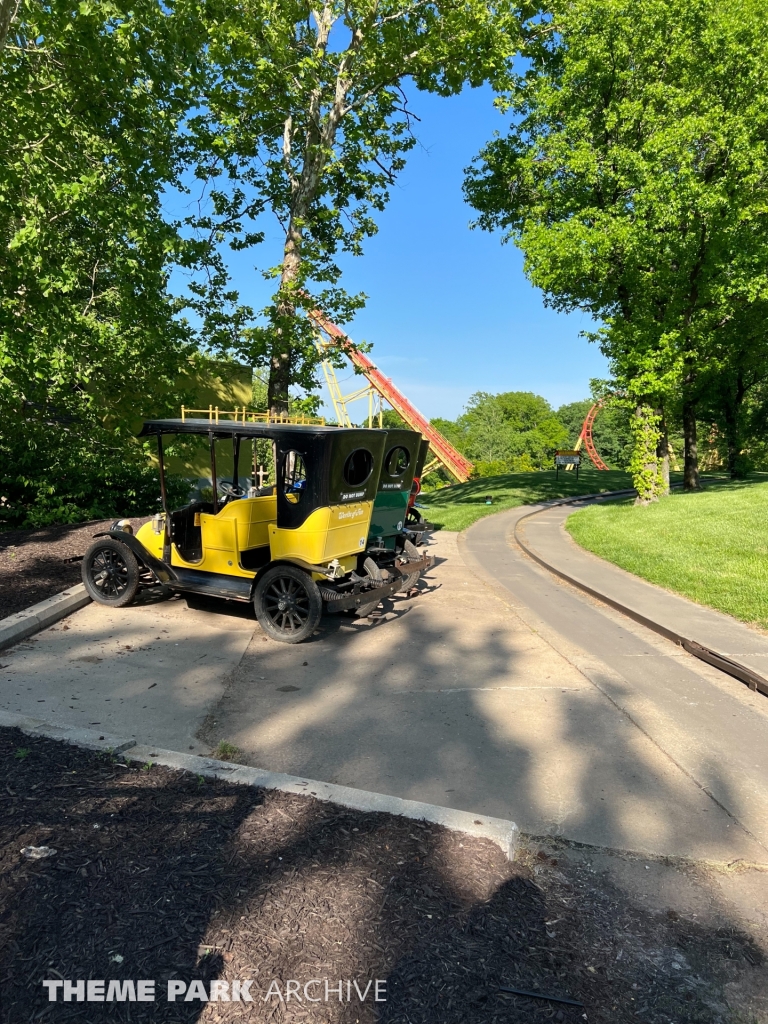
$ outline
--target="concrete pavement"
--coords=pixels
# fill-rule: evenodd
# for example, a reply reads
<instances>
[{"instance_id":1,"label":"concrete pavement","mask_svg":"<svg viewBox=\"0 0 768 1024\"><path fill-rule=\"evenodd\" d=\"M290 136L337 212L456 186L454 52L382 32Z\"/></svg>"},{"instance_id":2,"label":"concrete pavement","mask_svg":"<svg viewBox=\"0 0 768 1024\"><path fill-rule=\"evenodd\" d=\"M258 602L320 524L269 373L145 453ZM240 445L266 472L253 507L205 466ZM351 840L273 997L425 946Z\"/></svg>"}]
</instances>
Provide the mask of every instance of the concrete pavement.
<instances>
[{"instance_id":1,"label":"concrete pavement","mask_svg":"<svg viewBox=\"0 0 768 1024\"><path fill-rule=\"evenodd\" d=\"M531 509L522 507L481 520L468 531L463 542L466 557L504 589L513 608L593 678L594 683L697 785L764 846L768 848L768 701L739 682L694 659L674 645L560 581L528 559L514 542L514 524ZM558 567L578 565L586 577L585 561L606 565L592 556L583 556L562 529L562 522L573 509L553 507L524 524L526 541L548 559L558 558ZM641 585L656 593L658 604L655 614L661 614L667 598L690 604L645 583ZM741 652L759 650L764 638L756 634L751 644L742 643ZM570 546L569 561L559 559L559 551ZM709 611L694 605L690 615ZM748 630L734 622L735 631ZM591 573L585 580L596 586Z\"/></svg>"},{"instance_id":2,"label":"concrete pavement","mask_svg":"<svg viewBox=\"0 0 768 1024\"><path fill-rule=\"evenodd\" d=\"M0 709L76 726L97 726L108 732L183 751L208 752L208 748L197 739L196 732L207 711L223 693L225 679L243 653L257 625L250 606L212 600L193 603L177 596L167 600L149 591L142 602L124 609L111 609L93 603L33 637L0 652Z\"/></svg>"},{"instance_id":3,"label":"concrete pavement","mask_svg":"<svg viewBox=\"0 0 768 1024\"><path fill-rule=\"evenodd\" d=\"M768 635L716 610L704 606L649 583L579 547L564 528L565 521L575 511L573 506L562 505L551 507L520 524L523 540L551 565L578 581L623 604L639 614L658 622L677 633L739 661L764 676L768 676Z\"/></svg>"},{"instance_id":4,"label":"concrete pavement","mask_svg":"<svg viewBox=\"0 0 768 1024\"><path fill-rule=\"evenodd\" d=\"M510 608L505 593L470 569L458 551L457 535L441 532L432 541L439 562L428 575L426 592L414 600L394 599L385 618L374 625L325 618L322 634L296 649L269 643L257 632L200 734L213 746L222 739L237 745L250 765L508 818L530 833L555 835L598 846L706 860L768 862L768 852L576 665ZM537 580L537 586L549 591L551 577Z\"/></svg>"}]
</instances>

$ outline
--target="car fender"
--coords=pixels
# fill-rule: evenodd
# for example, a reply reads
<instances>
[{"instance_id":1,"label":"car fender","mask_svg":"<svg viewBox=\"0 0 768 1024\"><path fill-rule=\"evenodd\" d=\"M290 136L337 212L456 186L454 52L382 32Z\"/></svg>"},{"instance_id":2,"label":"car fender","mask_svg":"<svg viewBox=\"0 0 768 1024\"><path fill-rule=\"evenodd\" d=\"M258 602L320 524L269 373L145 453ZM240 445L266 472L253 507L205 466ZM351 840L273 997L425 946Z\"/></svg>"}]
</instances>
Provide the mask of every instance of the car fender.
<instances>
[{"instance_id":1,"label":"car fender","mask_svg":"<svg viewBox=\"0 0 768 1024\"><path fill-rule=\"evenodd\" d=\"M111 537L128 547L145 566L152 571L161 583L168 584L174 582L177 578L171 567L150 553L138 539L133 534L123 530L110 530L92 535L96 538L107 536Z\"/></svg>"},{"instance_id":2,"label":"car fender","mask_svg":"<svg viewBox=\"0 0 768 1024\"><path fill-rule=\"evenodd\" d=\"M312 564L299 559L280 558L269 562L258 570L252 582L251 592L252 598L256 587L261 578L268 570L281 565L288 565L303 570L310 576L314 573L321 574L329 578L328 573L328 567Z\"/></svg>"}]
</instances>

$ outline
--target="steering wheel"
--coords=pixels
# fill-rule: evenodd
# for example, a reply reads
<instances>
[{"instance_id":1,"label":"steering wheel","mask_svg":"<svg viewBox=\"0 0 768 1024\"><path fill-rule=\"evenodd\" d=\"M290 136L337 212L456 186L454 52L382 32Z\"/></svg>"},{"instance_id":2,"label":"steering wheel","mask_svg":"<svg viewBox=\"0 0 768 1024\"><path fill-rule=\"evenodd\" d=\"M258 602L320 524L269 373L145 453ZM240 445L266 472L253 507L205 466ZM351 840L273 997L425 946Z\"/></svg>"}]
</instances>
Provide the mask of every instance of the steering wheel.
<instances>
[{"instance_id":1,"label":"steering wheel","mask_svg":"<svg viewBox=\"0 0 768 1024\"><path fill-rule=\"evenodd\" d=\"M223 481L217 481L217 489L229 498L240 498L245 496L245 490L238 485Z\"/></svg>"}]
</instances>

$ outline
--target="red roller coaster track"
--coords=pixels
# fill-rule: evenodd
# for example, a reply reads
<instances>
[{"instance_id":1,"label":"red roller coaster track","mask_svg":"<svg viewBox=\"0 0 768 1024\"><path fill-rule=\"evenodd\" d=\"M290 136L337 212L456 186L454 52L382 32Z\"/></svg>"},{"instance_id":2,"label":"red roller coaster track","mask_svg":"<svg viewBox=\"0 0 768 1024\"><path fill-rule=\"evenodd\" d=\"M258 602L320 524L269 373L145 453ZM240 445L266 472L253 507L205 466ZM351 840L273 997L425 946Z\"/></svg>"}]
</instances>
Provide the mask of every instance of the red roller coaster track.
<instances>
[{"instance_id":1,"label":"red roller coaster track","mask_svg":"<svg viewBox=\"0 0 768 1024\"><path fill-rule=\"evenodd\" d=\"M600 400L592 405L584 421L577 444L577 449L582 441L589 457L596 469L601 470L608 470L609 468L603 461L595 448L593 440L593 425L596 417L604 403Z\"/></svg>"},{"instance_id":2,"label":"red roller coaster track","mask_svg":"<svg viewBox=\"0 0 768 1024\"><path fill-rule=\"evenodd\" d=\"M425 439L429 441L432 453L447 470L462 483L468 481L474 465L456 450L429 422L398 389L365 355L357 350L345 333L318 310L311 310L308 315L315 325L332 340L361 371L370 383L413 430L420 431Z\"/></svg>"}]
</instances>

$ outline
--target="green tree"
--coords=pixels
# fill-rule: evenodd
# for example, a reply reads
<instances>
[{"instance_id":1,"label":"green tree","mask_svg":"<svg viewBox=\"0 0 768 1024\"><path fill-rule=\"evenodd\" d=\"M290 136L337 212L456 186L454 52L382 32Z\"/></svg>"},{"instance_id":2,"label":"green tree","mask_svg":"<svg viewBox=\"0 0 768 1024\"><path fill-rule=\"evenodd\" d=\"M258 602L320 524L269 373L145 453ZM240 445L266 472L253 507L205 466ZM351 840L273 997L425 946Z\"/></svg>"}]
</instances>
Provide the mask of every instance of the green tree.
<instances>
[{"instance_id":1,"label":"green tree","mask_svg":"<svg viewBox=\"0 0 768 1024\"><path fill-rule=\"evenodd\" d=\"M554 450L567 442L567 430L544 398L529 392L509 392L496 395L479 392L471 397L462 416L456 422L435 417L431 422L459 451L477 463L494 466L496 472L544 468L551 464Z\"/></svg>"},{"instance_id":2,"label":"green tree","mask_svg":"<svg viewBox=\"0 0 768 1024\"><path fill-rule=\"evenodd\" d=\"M382 426L387 429L410 429L400 415L393 409L384 409L382 413Z\"/></svg>"},{"instance_id":3,"label":"green tree","mask_svg":"<svg viewBox=\"0 0 768 1024\"><path fill-rule=\"evenodd\" d=\"M178 181L186 160L183 121L195 100L203 35L197 6L180 1L175 8L156 0L73 5L51 0L22 6L0 61L3 115L0 125L0 493L5 521L72 519L127 511L147 500L150 475L143 447L132 439L131 428L146 414L175 411L186 396L178 376L196 356L192 333L179 318L180 305L168 294L168 276L173 264L193 265L206 250L183 240L176 225L163 216L162 191Z\"/></svg>"},{"instance_id":4,"label":"green tree","mask_svg":"<svg viewBox=\"0 0 768 1024\"><path fill-rule=\"evenodd\" d=\"M768 7L760 0L570 0L540 8L525 23L527 65L504 98L514 120L508 136L491 141L467 176L465 190L483 228L502 228L524 251L526 272L555 309L585 311L603 322L594 334L610 360L616 384L641 410L645 425L668 406L680 407L685 439L685 485L698 487L696 417L702 397L729 346L730 326L765 296L768 280L768 222L764 213L768 196Z\"/></svg>"},{"instance_id":5,"label":"green tree","mask_svg":"<svg viewBox=\"0 0 768 1024\"><path fill-rule=\"evenodd\" d=\"M446 95L490 79L501 88L517 43L516 16L509 0L467 0L459 6L450 0L326 0L319 8L298 0L234 0L212 24L208 53L214 75L204 108L195 122L199 144L210 156L199 164L198 175L212 180L211 215L203 224L223 237L230 231L238 248L252 244L262 237L253 222L265 209L277 217L283 237L282 259L266 274L278 280L273 301L264 311L266 327L250 327L221 342L249 363L269 367L269 407L277 413L287 409L291 385L313 390L317 360L313 328L301 311L320 306L338 323L347 322L365 299L347 294L339 285L338 252L360 253L363 241L376 231L375 214L385 206L389 190L415 140L403 82Z\"/></svg>"},{"instance_id":6,"label":"green tree","mask_svg":"<svg viewBox=\"0 0 768 1024\"><path fill-rule=\"evenodd\" d=\"M757 454L764 432L768 394L768 335L765 328L768 305L764 302L754 302L740 312L712 338L710 362L699 378L699 412L701 419L711 427L708 447L716 462L725 467L732 478L742 477L762 460Z\"/></svg>"}]
</instances>

